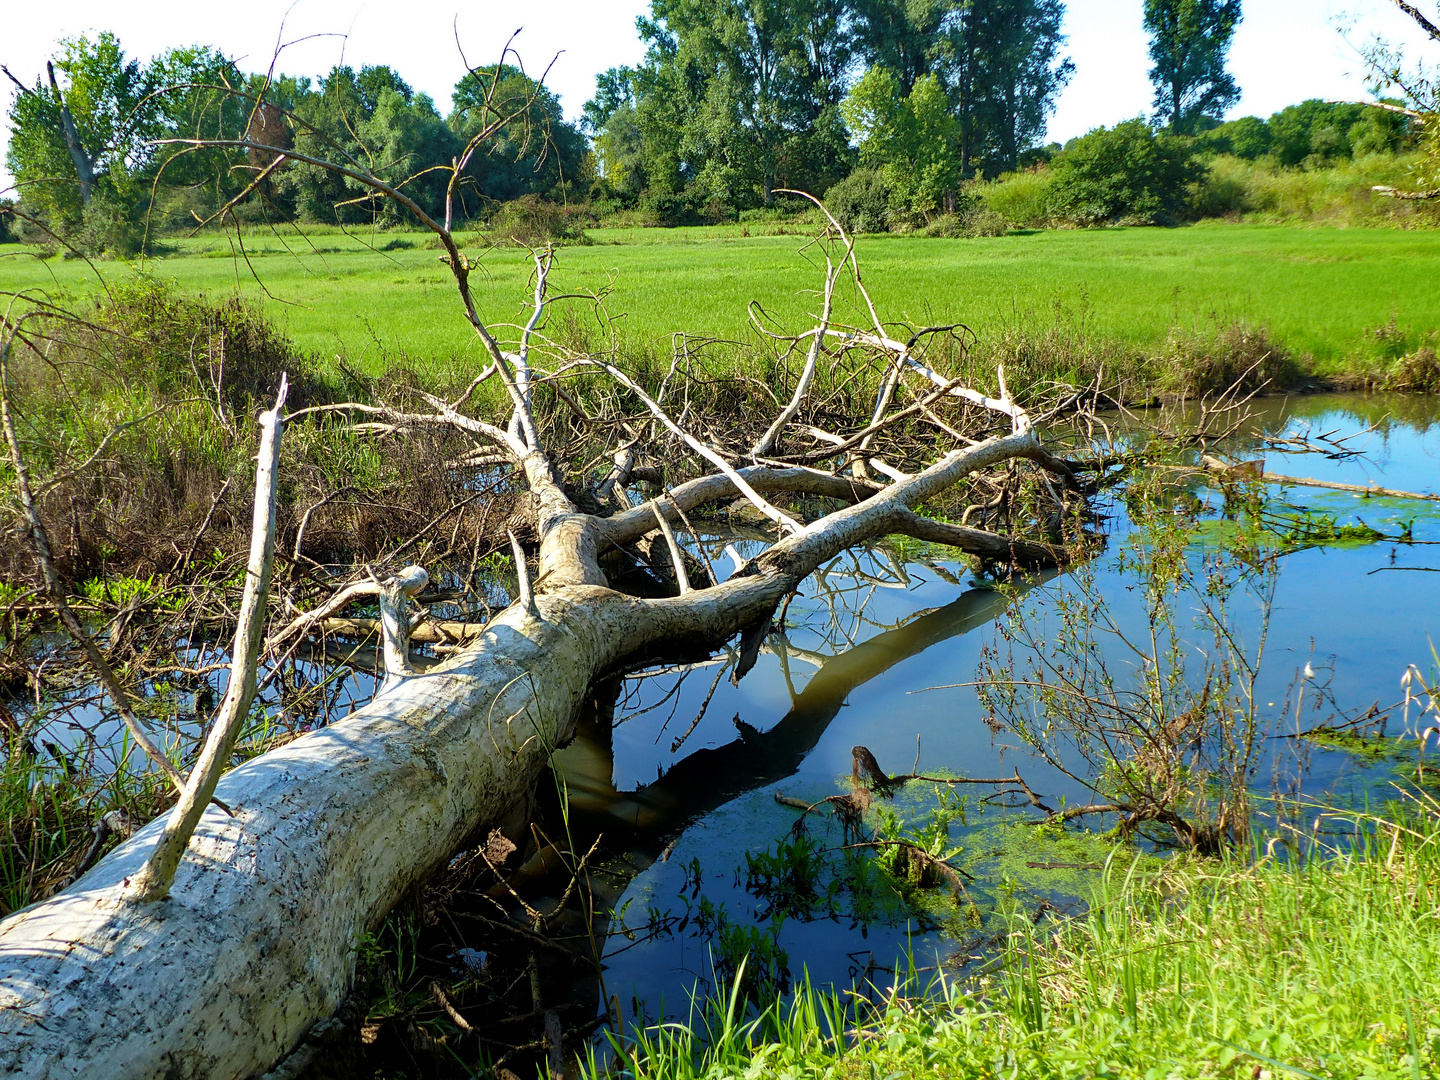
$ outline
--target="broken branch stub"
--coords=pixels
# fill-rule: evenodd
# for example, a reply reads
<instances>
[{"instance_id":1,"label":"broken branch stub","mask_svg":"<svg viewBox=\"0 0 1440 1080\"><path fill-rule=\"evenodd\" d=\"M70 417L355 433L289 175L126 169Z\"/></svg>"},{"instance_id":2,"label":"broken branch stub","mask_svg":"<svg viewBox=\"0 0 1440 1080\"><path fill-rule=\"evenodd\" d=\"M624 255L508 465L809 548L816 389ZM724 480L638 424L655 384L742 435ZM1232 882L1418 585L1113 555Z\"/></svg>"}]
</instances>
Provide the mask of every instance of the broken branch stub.
<instances>
[{"instance_id":1,"label":"broken branch stub","mask_svg":"<svg viewBox=\"0 0 1440 1080\"><path fill-rule=\"evenodd\" d=\"M382 644L386 676L383 688L390 689L401 680L415 674L410 658L411 623L406 609L409 600L419 594L429 582L428 572L417 564L405 568L379 588L378 601L381 614Z\"/></svg>"}]
</instances>

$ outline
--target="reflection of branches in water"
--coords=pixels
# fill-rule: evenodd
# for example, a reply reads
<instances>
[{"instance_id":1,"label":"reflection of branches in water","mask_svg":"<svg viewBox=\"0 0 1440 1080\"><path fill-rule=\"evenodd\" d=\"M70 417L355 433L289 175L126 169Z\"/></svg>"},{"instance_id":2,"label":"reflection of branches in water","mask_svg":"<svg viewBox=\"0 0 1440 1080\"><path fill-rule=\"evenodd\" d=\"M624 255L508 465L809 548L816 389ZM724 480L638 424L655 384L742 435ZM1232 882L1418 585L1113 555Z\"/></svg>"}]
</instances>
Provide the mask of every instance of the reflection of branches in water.
<instances>
[{"instance_id":1,"label":"reflection of branches in water","mask_svg":"<svg viewBox=\"0 0 1440 1080\"><path fill-rule=\"evenodd\" d=\"M703 720L723 675L730 665L727 663L719 667L714 678L698 711L688 728L672 742L670 749L671 754L676 753ZM660 738L657 734L657 743ZM736 720L740 718L737 713Z\"/></svg>"},{"instance_id":2,"label":"reflection of branches in water","mask_svg":"<svg viewBox=\"0 0 1440 1080\"><path fill-rule=\"evenodd\" d=\"M614 720L614 726L634 720L662 706L674 697L678 708L678 694L688 676L697 667L702 665L668 666L660 670L634 673L626 676L624 681L630 685L626 687L621 702L625 713ZM647 683L651 680L662 678L667 675L677 675L675 682L656 703L636 709L630 709L630 703L642 695ZM666 725L673 716L675 711L673 707L670 716L665 720Z\"/></svg>"},{"instance_id":3,"label":"reflection of branches in water","mask_svg":"<svg viewBox=\"0 0 1440 1080\"><path fill-rule=\"evenodd\" d=\"M935 609L923 609L886 622L867 614L878 589L906 590L925 583L908 571L900 557L878 545L860 552L846 551L807 580L805 596L812 609L785 625L772 628L760 651L776 656L792 702L799 696L791 661L796 660L818 669L834 656L852 648L868 633L884 633L901 628ZM614 725L618 727L671 704L671 709L655 736L656 744L676 715L685 678L698 669L720 668L690 727L670 748L676 753L703 719L723 675L737 660L732 648L724 645L722 654L685 664L667 664L626 675ZM717 547L736 542L732 536L707 535L699 542ZM818 639L819 648L805 648L792 640L798 631Z\"/></svg>"}]
</instances>

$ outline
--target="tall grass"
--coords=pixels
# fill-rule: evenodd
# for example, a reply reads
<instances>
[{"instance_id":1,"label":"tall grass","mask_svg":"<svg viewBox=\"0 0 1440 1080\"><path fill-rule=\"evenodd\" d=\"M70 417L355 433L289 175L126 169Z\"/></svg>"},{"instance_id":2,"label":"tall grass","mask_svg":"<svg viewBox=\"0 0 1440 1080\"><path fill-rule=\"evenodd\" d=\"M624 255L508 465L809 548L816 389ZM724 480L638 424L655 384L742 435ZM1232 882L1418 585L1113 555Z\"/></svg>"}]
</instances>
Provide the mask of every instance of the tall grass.
<instances>
[{"instance_id":1,"label":"tall grass","mask_svg":"<svg viewBox=\"0 0 1440 1080\"><path fill-rule=\"evenodd\" d=\"M835 996L809 988L746 1017L737 1016L734 996L711 1003L688 1024L653 1027L616 1040L610 1073L651 1080L695 1080L734 1076L863 1077L1259 1077L1411 1078L1440 1076L1440 805L1427 800L1384 820L1356 816L1348 848L1283 859L1266 853L1248 865L1173 862L1157 875L1144 875L1121 863L1111 866L1086 915L1072 921L1036 924L1017 912L998 963L989 973L965 982L942 976L926 989L902 971L898 986L873 998ZM604 1070L592 1058L584 1073L598 1078ZM1325 818L1324 830L1335 831L1339 818Z\"/></svg>"},{"instance_id":2,"label":"tall grass","mask_svg":"<svg viewBox=\"0 0 1440 1080\"><path fill-rule=\"evenodd\" d=\"M1375 185L1404 188L1412 185L1417 155L1374 154L1339 162L1323 169L1279 168L1270 160L1248 161L1226 156L1215 159L1195 198L1196 213L1207 217L1238 217L1263 222L1319 223L1349 227L1377 225L1408 227L1432 227L1440 223L1440 215L1425 204L1387 198L1372 192Z\"/></svg>"}]
</instances>

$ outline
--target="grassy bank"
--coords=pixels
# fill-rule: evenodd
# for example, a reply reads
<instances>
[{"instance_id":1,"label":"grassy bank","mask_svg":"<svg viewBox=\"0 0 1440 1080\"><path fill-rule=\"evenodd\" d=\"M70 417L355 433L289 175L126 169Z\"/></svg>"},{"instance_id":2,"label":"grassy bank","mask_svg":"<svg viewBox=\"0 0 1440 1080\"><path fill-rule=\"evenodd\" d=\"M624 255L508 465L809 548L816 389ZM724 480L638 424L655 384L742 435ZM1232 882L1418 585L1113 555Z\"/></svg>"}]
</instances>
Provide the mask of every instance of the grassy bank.
<instances>
[{"instance_id":1,"label":"grassy bank","mask_svg":"<svg viewBox=\"0 0 1440 1080\"><path fill-rule=\"evenodd\" d=\"M1070 922L1035 921L1017 912L998 966L975 981L943 980L939 995L886 994L860 1005L811 992L748 1017L731 1002L713 1003L699 1024L647 1030L620 1044L620 1075L658 1080L743 1076L840 1077L1316 1077L1414 1078L1440 1076L1440 824L1430 801L1422 820L1406 815L1404 824L1358 821L1361 839L1352 850L1283 861L1268 856L1249 866L1173 865L1149 879L1114 864L1087 915ZM1332 818L1324 822L1327 833L1349 828Z\"/></svg>"},{"instance_id":2,"label":"grassy bank","mask_svg":"<svg viewBox=\"0 0 1440 1080\"><path fill-rule=\"evenodd\" d=\"M858 244L866 279L882 312L919 324L965 321L986 345L1020 333L1036 338L1058 331L1119 352L1161 355L1174 335L1203 335L1236 323L1265 328L1272 339L1321 375L1376 370L1419 346L1440 321L1440 292L1420 287L1440 260L1440 232L1209 223L1187 228L1048 231L977 239L866 237ZM388 233L359 236L322 232L246 237L247 263L225 236L175 240L171 254L148 262L147 271L187 292L246 294L305 351L376 374L400 357L419 370L480 362L458 312L446 270L421 234ZM709 228L594 230L591 245L565 248L553 276L557 290L606 291L605 307L626 346L668 353L674 331L748 341L747 303L757 299L782 324L800 329L821 277L801 235L748 235L744 224ZM493 248L479 255L478 292L488 319L521 322L531 267L524 251ZM4 259L0 279L7 288L35 288L73 295L95 290L94 273L83 261ZM592 336L602 334L593 312L578 303L567 318ZM839 303L840 319L864 323L853 294ZM101 263L99 272L112 279L129 272L122 264Z\"/></svg>"}]
</instances>

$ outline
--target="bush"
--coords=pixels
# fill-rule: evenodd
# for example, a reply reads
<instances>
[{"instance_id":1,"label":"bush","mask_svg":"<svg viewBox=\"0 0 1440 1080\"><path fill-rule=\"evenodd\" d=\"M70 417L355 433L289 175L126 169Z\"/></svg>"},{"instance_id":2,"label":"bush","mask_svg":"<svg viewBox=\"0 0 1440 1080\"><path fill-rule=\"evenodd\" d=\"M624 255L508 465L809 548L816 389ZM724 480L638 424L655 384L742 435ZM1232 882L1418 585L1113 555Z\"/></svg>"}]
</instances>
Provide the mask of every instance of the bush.
<instances>
[{"instance_id":1,"label":"bush","mask_svg":"<svg viewBox=\"0 0 1440 1080\"><path fill-rule=\"evenodd\" d=\"M1176 331L1171 334L1163 357L1169 389L1186 397L1201 397L1230 391L1244 393L1262 389L1273 391L1289 388L1299 380L1301 371L1293 356L1264 330L1241 323L1222 327L1210 334Z\"/></svg>"},{"instance_id":2,"label":"bush","mask_svg":"<svg viewBox=\"0 0 1440 1080\"><path fill-rule=\"evenodd\" d=\"M538 246L548 242L586 242L587 215L582 211L544 200L531 193L503 204L490 218L486 230L492 242L511 242L530 247Z\"/></svg>"},{"instance_id":3,"label":"bush","mask_svg":"<svg viewBox=\"0 0 1440 1080\"><path fill-rule=\"evenodd\" d=\"M1237 158L1220 158L1211 164L1202 180L1195 186L1191 199L1190 210L1196 218L1235 218L1253 209L1249 179L1253 171L1234 167L1241 164Z\"/></svg>"},{"instance_id":4,"label":"bush","mask_svg":"<svg viewBox=\"0 0 1440 1080\"><path fill-rule=\"evenodd\" d=\"M888 231L891 219L889 206L890 190L881 170L872 168L857 168L845 179L829 187L825 200L827 207L846 230L853 233L875 233Z\"/></svg>"},{"instance_id":5,"label":"bush","mask_svg":"<svg viewBox=\"0 0 1440 1080\"><path fill-rule=\"evenodd\" d=\"M929 237L964 238L992 237L1005 235L1009 230L1009 224L1004 218L976 198L967 202L959 212L943 214L935 218L919 230L922 235Z\"/></svg>"},{"instance_id":6,"label":"bush","mask_svg":"<svg viewBox=\"0 0 1440 1080\"><path fill-rule=\"evenodd\" d=\"M683 194L657 192L652 190L646 192L641 201L640 208L648 221L658 226L669 227L697 224L699 217L689 199Z\"/></svg>"},{"instance_id":7,"label":"bush","mask_svg":"<svg viewBox=\"0 0 1440 1080\"><path fill-rule=\"evenodd\" d=\"M1108 129L1100 128L1072 142L1054 164L1054 193L1057 210L1078 225L1114 223L1169 224L1181 218L1187 210L1188 188L1204 176L1204 167L1195 159L1192 141L1156 132L1142 119L1137 118Z\"/></svg>"},{"instance_id":8,"label":"bush","mask_svg":"<svg viewBox=\"0 0 1440 1080\"><path fill-rule=\"evenodd\" d=\"M1050 224L1054 215L1052 210L1054 173L1050 168L1003 175L994 183L981 186L976 193L987 208L1014 227L1039 228Z\"/></svg>"},{"instance_id":9,"label":"bush","mask_svg":"<svg viewBox=\"0 0 1440 1080\"><path fill-rule=\"evenodd\" d=\"M15 226L16 220L13 215L15 204L14 200L0 199L0 243L11 243L18 242L19 238Z\"/></svg>"},{"instance_id":10,"label":"bush","mask_svg":"<svg viewBox=\"0 0 1440 1080\"><path fill-rule=\"evenodd\" d=\"M1272 144L1272 135L1269 125L1259 117L1248 116L1222 124L1199 136L1198 143L1203 148L1219 154L1228 154L1244 160L1254 160L1269 154Z\"/></svg>"},{"instance_id":11,"label":"bush","mask_svg":"<svg viewBox=\"0 0 1440 1080\"><path fill-rule=\"evenodd\" d=\"M105 255L128 260L140 254L146 243L146 226L143 216L121 198L107 192L97 192L84 209L80 227L69 240L80 253L91 255Z\"/></svg>"},{"instance_id":12,"label":"bush","mask_svg":"<svg viewBox=\"0 0 1440 1080\"><path fill-rule=\"evenodd\" d=\"M1440 221L1440 207L1422 202L1385 199L1371 191L1376 184L1405 188L1414 184L1417 155L1412 152L1400 155L1376 154L1336 161L1324 169L1280 167L1273 157L1251 162L1224 155L1210 162L1206 176L1194 189L1192 208L1195 217L1247 215L1266 221L1322 221L1344 226L1382 225L1423 227Z\"/></svg>"}]
</instances>

